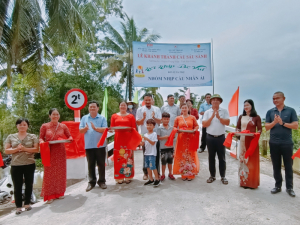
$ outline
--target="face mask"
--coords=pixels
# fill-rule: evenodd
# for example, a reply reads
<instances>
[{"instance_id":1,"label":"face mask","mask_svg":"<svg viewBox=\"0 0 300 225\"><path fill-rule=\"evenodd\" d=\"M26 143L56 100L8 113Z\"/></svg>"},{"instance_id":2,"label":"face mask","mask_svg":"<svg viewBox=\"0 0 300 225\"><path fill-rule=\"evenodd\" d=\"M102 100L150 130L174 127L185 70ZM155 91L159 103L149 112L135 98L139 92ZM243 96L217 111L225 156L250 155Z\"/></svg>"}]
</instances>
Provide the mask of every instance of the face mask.
<instances>
[{"instance_id":1,"label":"face mask","mask_svg":"<svg viewBox=\"0 0 300 225\"><path fill-rule=\"evenodd\" d=\"M128 105L128 108L131 109L133 108L133 105Z\"/></svg>"}]
</instances>

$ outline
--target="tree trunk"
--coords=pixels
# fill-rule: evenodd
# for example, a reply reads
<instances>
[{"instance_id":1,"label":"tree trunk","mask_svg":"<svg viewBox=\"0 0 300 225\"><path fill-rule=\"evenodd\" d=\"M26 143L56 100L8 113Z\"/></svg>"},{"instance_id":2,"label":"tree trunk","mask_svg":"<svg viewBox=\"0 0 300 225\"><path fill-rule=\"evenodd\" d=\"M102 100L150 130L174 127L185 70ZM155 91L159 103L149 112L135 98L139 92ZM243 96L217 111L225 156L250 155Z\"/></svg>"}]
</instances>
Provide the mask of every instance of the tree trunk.
<instances>
[{"instance_id":1,"label":"tree trunk","mask_svg":"<svg viewBox=\"0 0 300 225\"><path fill-rule=\"evenodd\" d=\"M128 85L129 81L128 80L128 76L127 76L125 90L125 101L127 101L128 93Z\"/></svg>"},{"instance_id":2,"label":"tree trunk","mask_svg":"<svg viewBox=\"0 0 300 225\"><path fill-rule=\"evenodd\" d=\"M132 99L132 79L131 72L130 57L130 53L129 55L127 64L127 68L128 84L128 90L129 94L128 92L129 97L129 101L133 100Z\"/></svg>"}]
</instances>

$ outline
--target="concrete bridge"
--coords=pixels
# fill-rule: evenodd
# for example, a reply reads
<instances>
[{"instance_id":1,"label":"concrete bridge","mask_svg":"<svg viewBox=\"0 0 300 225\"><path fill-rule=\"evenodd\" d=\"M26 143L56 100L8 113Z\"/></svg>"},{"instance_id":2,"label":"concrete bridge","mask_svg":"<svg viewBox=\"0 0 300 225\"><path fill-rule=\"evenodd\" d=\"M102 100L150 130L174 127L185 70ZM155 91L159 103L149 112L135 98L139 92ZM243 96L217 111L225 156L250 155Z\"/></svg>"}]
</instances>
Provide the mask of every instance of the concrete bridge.
<instances>
[{"instance_id":1,"label":"concrete bridge","mask_svg":"<svg viewBox=\"0 0 300 225\"><path fill-rule=\"evenodd\" d=\"M178 175L176 181L166 180L158 187L143 186L142 173L142 151L135 151L135 170L136 174L132 183L128 184L115 184L113 177L113 165L107 167L106 176L108 189L103 190L98 187L89 192L85 192L87 181L82 181L68 188L66 194L66 198L62 200L55 200L50 206L41 202L34 205L32 211L24 212L18 216L13 213L0 218L0 224L29 225L52 224L125 224L244 224L300 224L300 176L294 173L294 189L297 195L295 199L288 195L283 186L283 192L273 195L269 192L274 186L271 161L261 158L261 183L259 188L254 190L239 188L238 177L238 161L227 155L227 177L229 181L229 185L223 185L218 175L216 181L208 185L205 180L209 177L207 152L198 154L200 161L200 172L194 181L182 181Z\"/></svg>"}]
</instances>

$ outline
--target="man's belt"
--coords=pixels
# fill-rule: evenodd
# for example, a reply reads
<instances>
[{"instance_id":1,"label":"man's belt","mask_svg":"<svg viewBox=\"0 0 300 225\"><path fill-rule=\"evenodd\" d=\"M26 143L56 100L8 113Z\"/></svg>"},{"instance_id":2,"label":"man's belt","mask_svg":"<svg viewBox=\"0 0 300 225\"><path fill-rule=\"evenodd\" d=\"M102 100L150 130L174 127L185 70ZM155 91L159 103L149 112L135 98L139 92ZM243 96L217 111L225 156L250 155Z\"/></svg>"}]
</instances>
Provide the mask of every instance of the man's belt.
<instances>
[{"instance_id":1,"label":"man's belt","mask_svg":"<svg viewBox=\"0 0 300 225\"><path fill-rule=\"evenodd\" d=\"M220 137L224 135L225 134L219 135L212 135L207 133L209 136L217 138L218 137Z\"/></svg>"}]
</instances>

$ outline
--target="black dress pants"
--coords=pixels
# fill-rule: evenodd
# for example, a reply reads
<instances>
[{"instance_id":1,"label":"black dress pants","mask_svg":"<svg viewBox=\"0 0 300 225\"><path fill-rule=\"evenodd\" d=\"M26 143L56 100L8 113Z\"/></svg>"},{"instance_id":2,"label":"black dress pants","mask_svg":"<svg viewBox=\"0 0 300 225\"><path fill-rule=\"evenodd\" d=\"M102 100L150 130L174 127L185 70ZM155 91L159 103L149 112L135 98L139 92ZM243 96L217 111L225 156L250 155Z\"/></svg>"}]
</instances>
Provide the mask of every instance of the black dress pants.
<instances>
[{"instance_id":1,"label":"black dress pants","mask_svg":"<svg viewBox=\"0 0 300 225\"><path fill-rule=\"evenodd\" d=\"M219 165L219 172L221 177L225 177L226 170L225 147L223 144L225 140L225 135L217 136L219 137L214 137L209 134L206 135L206 140L208 149L208 153L209 165L210 175L213 177L217 176L216 175L215 158L216 154L218 155Z\"/></svg>"},{"instance_id":2,"label":"black dress pants","mask_svg":"<svg viewBox=\"0 0 300 225\"><path fill-rule=\"evenodd\" d=\"M275 181L275 187L281 188L283 179L282 178L281 168L282 162L282 157L285 169L285 176L286 188L289 189L293 189L293 167L292 169L293 163L293 159L291 158L293 154L293 144L283 144L273 143L269 143L270 147L270 151L273 167L273 174Z\"/></svg>"},{"instance_id":3,"label":"black dress pants","mask_svg":"<svg viewBox=\"0 0 300 225\"><path fill-rule=\"evenodd\" d=\"M160 173L160 141L157 141L156 147L157 151L156 160L156 168L159 175Z\"/></svg>"},{"instance_id":4,"label":"black dress pants","mask_svg":"<svg viewBox=\"0 0 300 225\"><path fill-rule=\"evenodd\" d=\"M206 127L202 127L202 131L201 144L200 149L205 150L207 144L206 143L206 133L207 135L206 131Z\"/></svg>"},{"instance_id":5,"label":"black dress pants","mask_svg":"<svg viewBox=\"0 0 300 225\"><path fill-rule=\"evenodd\" d=\"M104 147L100 147L102 148L98 148L86 149L86 156L88 164L88 173L89 183L94 186L96 185L96 181L99 184L104 183L106 182L105 177L105 164L106 152L106 148ZM99 177L98 182L96 176L96 171L95 167L97 162Z\"/></svg>"},{"instance_id":6,"label":"black dress pants","mask_svg":"<svg viewBox=\"0 0 300 225\"><path fill-rule=\"evenodd\" d=\"M21 208L22 206L22 192L23 180L25 183L25 200L24 204L29 206L33 189L34 175L35 169L36 167L34 163L33 164L16 166L11 166L11 174L14 187L14 193L15 203L17 208Z\"/></svg>"},{"instance_id":7,"label":"black dress pants","mask_svg":"<svg viewBox=\"0 0 300 225\"><path fill-rule=\"evenodd\" d=\"M159 175L160 173L160 142L158 141L156 145L157 152L156 161L156 168L158 172ZM148 174L147 168L145 168L144 157L145 149L145 145L142 146L143 152L143 171L145 175L149 175Z\"/></svg>"}]
</instances>

